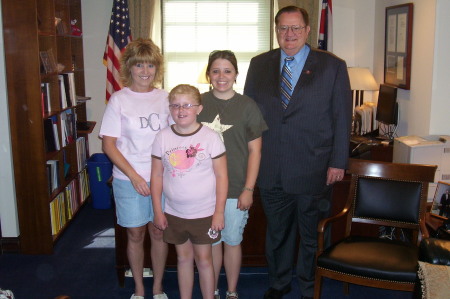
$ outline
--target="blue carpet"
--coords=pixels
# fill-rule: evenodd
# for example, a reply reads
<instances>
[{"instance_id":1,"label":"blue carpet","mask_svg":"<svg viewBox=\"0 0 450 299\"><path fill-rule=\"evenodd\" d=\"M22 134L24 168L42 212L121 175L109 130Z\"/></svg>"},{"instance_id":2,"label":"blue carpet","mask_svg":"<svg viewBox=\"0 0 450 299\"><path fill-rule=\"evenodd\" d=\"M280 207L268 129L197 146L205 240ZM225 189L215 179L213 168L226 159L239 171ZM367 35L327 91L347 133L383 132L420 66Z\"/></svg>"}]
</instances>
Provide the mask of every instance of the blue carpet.
<instances>
[{"instance_id":1,"label":"blue carpet","mask_svg":"<svg viewBox=\"0 0 450 299\"><path fill-rule=\"evenodd\" d=\"M59 295L69 295L72 299L83 298L112 298L128 299L134 290L134 283L132 278L126 278L124 288L119 287L116 274L115 265L114 235L112 210L94 210L90 205L86 205L80 212L55 246L55 251L53 255L38 255L4 254L0 256L0 288L13 290L16 299L52 299ZM337 299L341 298L350 299L359 298L408 299L412 298L412 294L408 292L389 291L351 285L349 297L343 294L342 283L331 280L324 280L322 299ZM238 290L241 298L245 299L262 298L264 293L268 286L267 268L250 268L242 268ZM164 284L165 291L171 299L179 298L177 280L176 269L168 268L165 275ZM291 292L283 298L289 299L300 298L297 282L293 279ZM226 282L225 275L221 274L219 284L222 295L226 290ZM197 275L192 298L201 298ZM145 278L146 294L151 294L152 278Z\"/></svg>"}]
</instances>

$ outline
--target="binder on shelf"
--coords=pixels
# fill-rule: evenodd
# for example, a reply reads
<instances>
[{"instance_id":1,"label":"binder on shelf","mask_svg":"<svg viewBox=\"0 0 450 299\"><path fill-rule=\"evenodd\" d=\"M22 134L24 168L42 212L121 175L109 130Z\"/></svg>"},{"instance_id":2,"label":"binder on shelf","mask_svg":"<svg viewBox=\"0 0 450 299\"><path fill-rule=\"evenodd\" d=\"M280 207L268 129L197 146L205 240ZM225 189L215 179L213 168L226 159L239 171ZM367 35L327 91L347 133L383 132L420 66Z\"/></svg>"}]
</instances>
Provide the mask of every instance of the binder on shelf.
<instances>
[{"instance_id":1,"label":"binder on shelf","mask_svg":"<svg viewBox=\"0 0 450 299\"><path fill-rule=\"evenodd\" d=\"M44 117L45 113L48 113L52 111L51 106L51 101L50 94L51 96L50 89L50 84L46 82L42 83L41 82L41 87L42 113Z\"/></svg>"}]
</instances>

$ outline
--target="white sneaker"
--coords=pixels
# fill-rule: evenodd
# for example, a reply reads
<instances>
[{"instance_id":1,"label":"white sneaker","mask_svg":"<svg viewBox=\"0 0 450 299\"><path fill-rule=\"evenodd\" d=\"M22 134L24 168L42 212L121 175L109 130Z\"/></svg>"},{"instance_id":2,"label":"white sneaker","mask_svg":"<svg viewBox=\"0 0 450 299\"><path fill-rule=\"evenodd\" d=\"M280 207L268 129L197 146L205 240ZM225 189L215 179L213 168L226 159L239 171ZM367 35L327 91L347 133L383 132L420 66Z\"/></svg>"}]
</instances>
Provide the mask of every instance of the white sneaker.
<instances>
[{"instance_id":1,"label":"white sneaker","mask_svg":"<svg viewBox=\"0 0 450 299\"><path fill-rule=\"evenodd\" d=\"M144 296L137 296L133 294L132 294L130 298L131 299L144 299Z\"/></svg>"},{"instance_id":2,"label":"white sneaker","mask_svg":"<svg viewBox=\"0 0 450 299\"><path fill-rule=\"evenodd\" d=\"M162 294L158 294L153 296L153 299L168 299L168 296L163 292Z\"/></svg>"},{"instance_id":3,"label":"white sneaker","mask_svg":"<svg viewBox=\"0 0 450 299\"><path fill-rule=\"evenodd\" d=\"M214 292L214 299L220 299L220 294L219 289L216 289Z\"/></svg>"}]
</instances>

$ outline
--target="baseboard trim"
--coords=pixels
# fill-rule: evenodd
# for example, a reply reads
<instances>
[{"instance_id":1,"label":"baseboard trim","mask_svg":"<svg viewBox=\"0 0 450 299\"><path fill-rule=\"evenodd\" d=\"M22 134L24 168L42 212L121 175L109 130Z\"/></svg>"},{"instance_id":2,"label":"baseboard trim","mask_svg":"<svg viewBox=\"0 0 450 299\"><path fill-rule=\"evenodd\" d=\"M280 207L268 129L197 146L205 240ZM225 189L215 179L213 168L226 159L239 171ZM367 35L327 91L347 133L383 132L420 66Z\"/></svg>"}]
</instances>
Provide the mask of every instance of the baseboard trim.
<instances>
[{"instance_id":1,"label":"baseboard trim","mask_svg":"<svg viewBox=\"0 0 450 299\"><path fill-rule=\"evenodd\" d=\"M2 237L0 240L0 244L1 254L6 253L20 253L20 238L18 237Z\"/></svg>"}]
</instances>

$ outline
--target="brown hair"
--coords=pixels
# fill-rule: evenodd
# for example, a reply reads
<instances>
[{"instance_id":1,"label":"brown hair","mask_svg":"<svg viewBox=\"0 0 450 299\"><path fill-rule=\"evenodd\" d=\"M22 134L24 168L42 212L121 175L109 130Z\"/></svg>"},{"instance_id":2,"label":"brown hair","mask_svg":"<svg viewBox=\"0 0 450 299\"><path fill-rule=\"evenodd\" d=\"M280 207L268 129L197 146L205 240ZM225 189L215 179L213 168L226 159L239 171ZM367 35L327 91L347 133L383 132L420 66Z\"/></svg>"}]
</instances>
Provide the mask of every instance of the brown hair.
<instances>
[{"instance_id":1,"label":"brown hair","mask_svg":"<svg viewBox=\"0 0 450 299\"><path fill-rule=\"evenodd\" d=\"M209 82L210 82L209 71L210 73L211 66L214 61L218 59L225 59L229 61L233 66L235 69L237 75L238 73L238 69L237 60L235 55L232 51L228 50L215 50L210 53L207 66L205 75Z\"/></svg>"},{"instance_id":2,"label":"brown hair","mask_svg":"<svg viewBox=\"0 0 450 299\"><path fill-rule=\"evenodd\" d=\"M284 13L286 13L299 12L302 16L306 26L309 26L309 17L308 13L305 9L295 6L287 6L282 8L277 12L277 13L275 17L275 25L278 25L280 15Z\"/></svg>"},{"instance_id":3,"label":"brown hair","mask_svg":"<svg viewBox=\"0 0 450 299\"><path fill-rule=\"evenodd\" d=\"M169 94L169 102L173 101L177 95L188 95L192 96L196 103L201 105L201 96L199 90L195 87L191 85L185 84L179 84L172 89Z\"/></svg>"},{"instance_id":4,"label":"brown hair","mask_svg":"<svg viewBox=\"0 0 450 299\"><path fill-rule=\"evenodd\" d=\"M131 68L135 65L139 63L148 63L153 64L156 68L156 72L154 80L152 83L152 86L162 82L164 72L163 63L164 63L162 54L158 46L157 46L149 39L144 39L140 38L131 42L126 48L120 59L121 66L120 71L120 75L123 86L130 86L133 82L131 74Z\"/></svg>"}]
</instances>

